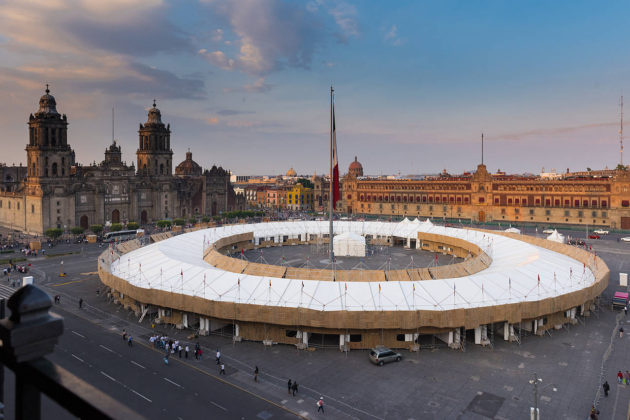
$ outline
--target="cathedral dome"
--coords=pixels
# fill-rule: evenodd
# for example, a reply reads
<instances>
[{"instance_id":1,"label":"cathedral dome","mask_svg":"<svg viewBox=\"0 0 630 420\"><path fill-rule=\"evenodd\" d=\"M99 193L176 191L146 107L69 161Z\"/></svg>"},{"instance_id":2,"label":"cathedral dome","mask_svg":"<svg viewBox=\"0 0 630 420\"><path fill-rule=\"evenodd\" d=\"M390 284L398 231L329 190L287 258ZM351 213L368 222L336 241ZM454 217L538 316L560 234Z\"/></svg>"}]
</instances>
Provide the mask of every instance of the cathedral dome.
<instances>
[{"instance_id":1,"label":"cathedral dome","mask_svg":"<svg viewBox=\"0 0 630 420\"><path fill-rule=\"evenodd\" d=\"M293 177L297 176L297 174L295 170L291 167L289 170L288 172L287 170L286 176L289 177Z\"/></svg>"},{"instance_id":2,"label":"cathedral dome","mask_svg":"<svg viewBox=\"0 0 630 420\"><path fill-rule=\"evenodd\" d=\"M186 176L198 176L202 174L202 170L201 166L196 163L196 162L192 160L192 154L189 150L186 154L186 159L177 166L175 170L175 175Z\"/></svg>"},{"instance_id":3,"label":"cathedral dome","mask_svg":"<svg viewBox=\"0 0 630 420\"><path fill-rule=\"evenodd\" d=\"M45 95L40 98L39 105L39 109L37 114L50 114L59 115L56 109L56 101L54 97L50 95L50 91L48 85L46 85Z\"/></svg>"},{"instance_id":4,"label":"cathedral dome","mask_svg":"<svg viewBox=\"0 0 630 420\"><path fill-rule=\"evenodd\" d=\"M162 124L161 118L161 114L160 110L156 108L156 103L154 99L153 106L149 111L148 114L148 118L146 124Z\"/></svg>"}]
</instances>

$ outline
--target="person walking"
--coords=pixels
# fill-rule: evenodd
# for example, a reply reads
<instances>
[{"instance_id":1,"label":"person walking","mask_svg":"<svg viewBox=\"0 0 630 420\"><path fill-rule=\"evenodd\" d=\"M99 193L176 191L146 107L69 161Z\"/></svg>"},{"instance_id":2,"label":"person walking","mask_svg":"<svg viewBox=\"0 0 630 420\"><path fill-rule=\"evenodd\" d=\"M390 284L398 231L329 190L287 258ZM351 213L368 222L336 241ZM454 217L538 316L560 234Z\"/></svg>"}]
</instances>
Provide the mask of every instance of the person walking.
<instances>
[{"instance_id":1,"label":"person walking","mask_svg":"<svg viewBox=\"0 0 630 420\"><path fill-rule=\"evenodd\" d=\"M220 368L220 374L226 375L224 374L226 374L225 370L225 366L222 362Z\"/></svg>"},{"instance_id":2,"label":"person walking","mask_svg":"<svg viewBox=\"0 0 630 420\"><path fill-rule=\"evenodd\" d=\"M123 329L122 334L122 338L125 342L127 339L127 333L125 329Z\"/></svg>"},{"instance_id":3,"label":"person walking","mask_svg":"<svg viewBox=\"0 0 630 420\"><path fill-rule=\"evenodd\" d=\"M258 377L259 371L258 366L255 366L254 375L254 381L257 382L258 382Z\"/></svg>"},{"instance_id":4,"label":"person walking","mask_svg":"<svg viewBox=\"0 0 630 420\"><path fill-rule=\"evenodd\" d=\"M624 312L627 317L628 309L627 304L624 308Z\"/></svg>"},{"instance_id":5,"label":"person walking","mask_svg":"<svg viewBox=\"0 0 630 420\"><path fill-rule=\"evenodd\" d=\"M297 381L294 381L291 388L292 390L292 396L296 396L295 395L298 391L298 385Z\"/></svg>"},{"instance_id":6,"label":"person walking","mask_svg":"<svg viewBox=\"0 0 630 420\"><path fill-rule=\"evenodd\" d=\"M292 385L292 381L290 378L288 381L288 394L291 394Z\"/></svg>"},{"instance_id":7,"label":"person walking","mask_svg":"<svg viewBox=\"0 0 630 420\"><path fill-rule=\"evenodd\" d=\"M218 348L216 354L216 363L217 365L220 364L221 353Z\"/></svg>"},{"instance_id":8,"label":"person walking","mask_svg":"<svg viewBox=\"0 0 630 420\"><path fill-rule=\"evenodd\" d=\"M187 344L185 347L185 358L188 359L189 350L189 346Z\"/></svg>"},{"instance_id":9,"label":"person walking","mask_svg":"<svg viewBox=\"0 0 630 420\"><path fill-rule=\"evenodd\" d=\"M132 340L133 340L131 335L129 335L128 340L128 346L131 347L132 347Z\"/></svg>"},{"instance_id":10,"label":"person walking","mask_svg":"<svg viewBox=\"0 0 630 420\"><path fill-rule=\"evenodd\" d=\"M624 330L622 326L619 330L619 337L622 338L623 336Z\"/></svg>"},{"instance_id":11,"label":"person walking","mask_svg":"<svg viewBox=\"0 0 630 420\"><path fill-rule=\"evenodd\" d=\"M621 384L623 379L623 374L621 370L619 370L617 376L618 383Z\"/></svg>"},{"instance_id":12,"label":"person walking","mask_svg":"<svg viewBox=\"0 0 630 420\"><path fill-rule=\"evenodd\" d=\"M79 308L82 309L83 305L83 300L81 297L79 300Z\"/></svg>"},{"instance_id":13,"label":"person walking","mask_svg":"<svg viewBox=\"0 0 630 420\"><path fill-rule=\"evenodd\" d=\"M603 388L605 395L605 397L608 397L608 392L609 394L610 387L607 381L603 384Z\"/></svg>"},{"instance_id":14,"label":"person walking","mask_svg":"<svg viewBox=\"0 0 630 420\"><path fill-rule=\"evenodd\" d=\"M324 406L323 397L320 396L320 398L317 403L317 408L318 406L317 412L322 412L323 415L324 413Z\"/></svg>"},{"instance_id":15,"label":"person walking","mask_svg":"<svg viewBox=\"0 0 630 420\"><path fill-rule=\"evenodd\" d=\"M180 360L182 357L182 353L183 347L182 349L181 343L178 347L178 352Z\"/></svg>"}]
</instances>

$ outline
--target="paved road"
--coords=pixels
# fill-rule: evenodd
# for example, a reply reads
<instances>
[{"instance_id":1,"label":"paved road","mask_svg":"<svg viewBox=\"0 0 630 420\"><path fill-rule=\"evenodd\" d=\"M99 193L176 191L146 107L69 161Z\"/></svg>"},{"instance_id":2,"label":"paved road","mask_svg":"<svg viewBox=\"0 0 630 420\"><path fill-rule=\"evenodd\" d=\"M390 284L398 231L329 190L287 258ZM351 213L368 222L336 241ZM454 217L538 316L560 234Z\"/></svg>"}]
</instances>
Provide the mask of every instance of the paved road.
<instances>
[{"instance_id":1,"label":"paved road","mask_svg":"<svg viewBox=\"0 0 630 420\"><path fill-rule=\"evenodd\" d=\"M620 340L616 335L617 327L629 321L604 305L590 317L581 319L580 324L551 332L551 337L524 337L521 345L495 340L494 346L484 348L468 343L465 353L444 348L413 353L403 352L404 362L379 368L369 364L366 351L353 351L346 355L335 350L304 352L289 346L263 347L262 343L242 342L234 345L229 339L216 336L200 337L199 341L207 349L221 348L228 367L227 381L307 416L315 416L315 401L322 394L326 399L327 418L405 419L526 419L533 400L533 390L528 382L534 371L544 379L539 392L541 418L584 420L592 403L596 403L603 414L600 418L627 419L630 389L616 384L614 379L617 369L630 370L630 334ZM148 319L139 324L133 313L106 301L104 296L95 293L100 283L94 274L99 248L86 246L82 255L63 257L69 277L61 278L56 275L60 258L42 259L32 263L37 278L53 294L61 294L64 310L78 314L77 299L82 296L88 307L81 314L102 327L101 333L79 333L100 344L99 337L112 336L103 345L123 355L126 349L117 334L125 327L140 340L145 340L152 330ZM152 374L147 381L128 380L121 372L134 372L137 367L124 357L105 356L118 361L116 371L107 370L101 365L90 361L99 371L84 366L70 354L83 341L68 329L55 356L81 369L139 404L150 404L124 387L119 382L150 399L154 405L161 400L161 392L182 392L162 378L166 377L188 389L197 384L197 378L187 385L181 377ZM616 236L611 235L605 239L589 241L611 268L611 281L601 300L607 302L618 287L618 272L630 272L630 244L616 242ZM216 374L216 365L210 360L198 365L204 372L189 373L194 378ZM300 395L294 399L286 394L287 378L297 379L301 385ZM184 340L190 332L161 327L161 331ZM262 368L261 383L253 383L250 372L255 364ZM602 379L607 379L611 385L611 396L606 399L600 393ZM196 400L200 407L218 400L200 394ZM132 359L147 368L162 373L159 358L156 366L146 366L143 360ZM169 419L178 402L165 399ZM107 350L87 346L98 355ZM66 341L71 339L71 350L63 351ZM68 318L67 325L74 326L71 314L63 314ZM102 374L100 370L114 378L116 383ZM194 369L171 365L182 370Z\"/></svg>"}]
</instances>

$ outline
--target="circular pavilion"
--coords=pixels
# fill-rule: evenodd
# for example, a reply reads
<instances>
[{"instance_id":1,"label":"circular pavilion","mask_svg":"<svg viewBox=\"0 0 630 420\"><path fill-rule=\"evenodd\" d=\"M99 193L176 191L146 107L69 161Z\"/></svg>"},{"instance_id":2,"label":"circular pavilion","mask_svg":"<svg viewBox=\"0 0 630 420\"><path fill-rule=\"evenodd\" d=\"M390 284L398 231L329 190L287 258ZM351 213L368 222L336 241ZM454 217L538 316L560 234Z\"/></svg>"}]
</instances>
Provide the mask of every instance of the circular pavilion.
<instances>
[{"instance_id":1,"label":"circular pavilion","mask_svg":"<svg viewBox=\"0 0 630 420\"><path fill-rule=\"evenodd\" d=\"M462 258L458 264L419 268L394 268L387 270L337 270L334 266L324 269L303 268L258 263L234 257L242 250L329 242L327 221L303 221L232 225L198 230L171 237L169 233L152 235L153 243L141 248L133 241L105 251L99 259L99 274L103 283L110 287L115 299L141 313L153 312L158 321L198 329L201 334L222 333L241 339L261 341L266 344L279 343L294 344L301 348L324 345L337 346L343 349L368 348L378 345L416 350L431 340L458 348L469 342L488 344L496 337L511 341L528 334L543 334L547 331L575 321L577 316L588 315L591 306L608 284L609 271L602 259L580 248L513 233L452 228L406 219L398 223L340 221L334 223L335 235L350 233L361 236L370 244L405 247L457 256Z\"/></svg>"}]
</instances>

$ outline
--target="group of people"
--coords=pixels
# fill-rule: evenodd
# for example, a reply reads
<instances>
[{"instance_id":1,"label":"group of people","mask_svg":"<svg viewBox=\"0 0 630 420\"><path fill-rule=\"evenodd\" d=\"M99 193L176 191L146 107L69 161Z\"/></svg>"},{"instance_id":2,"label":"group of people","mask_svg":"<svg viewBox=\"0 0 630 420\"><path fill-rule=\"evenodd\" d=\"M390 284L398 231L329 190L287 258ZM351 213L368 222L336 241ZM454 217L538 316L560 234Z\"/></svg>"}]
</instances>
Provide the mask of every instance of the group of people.
<instances>
[{"instance_id":1,"label":"group of people","mask_svg":"<svg viewBox=\"0 0 630 420\"><path fill-rule=\"evenodd\" d=\"M171 339L167 336L160 336L158 333L149 337L149 342L156 348L165 350L165 359L168 360L169 356L177 354L181 360L182 357L188 359L190 351L190 345L182 343L178 340ZM202 350L200 345L196 342L194 349L194 355L197 360L201 359L202 355Z\"/></svg>"}]
</instances>

